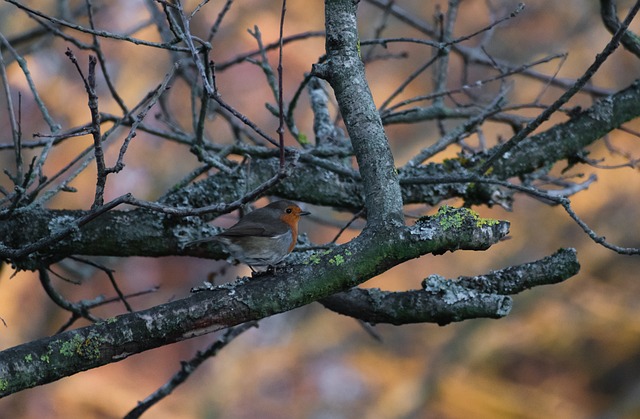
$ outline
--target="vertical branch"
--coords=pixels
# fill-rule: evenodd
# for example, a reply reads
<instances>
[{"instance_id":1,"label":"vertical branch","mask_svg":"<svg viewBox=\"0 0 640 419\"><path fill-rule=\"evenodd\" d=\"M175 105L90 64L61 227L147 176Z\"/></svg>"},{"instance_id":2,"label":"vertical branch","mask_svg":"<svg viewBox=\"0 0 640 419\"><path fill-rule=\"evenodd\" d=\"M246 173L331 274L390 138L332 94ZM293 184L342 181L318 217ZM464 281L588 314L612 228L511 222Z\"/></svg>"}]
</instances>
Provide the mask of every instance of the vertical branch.
<instances>
[{"instance_id":1,"label":"vertical branch","mask_svg":"<svg viewBox=\"0 0 640 419\"><path fill-rule=\"evenodd\" d=\"M402 211L402 198L393 156L384 129L365 76L364 65L360 56L360 47L357 29L356 4L353 0L325 0L326 51L328 60L324 63L315 65L313 70L315 75L326 79L332 86L347 130L349 134L363 180L368 226L400 225L404 223Z\"/></svg>"},{"instance_id":2,"label":"vertical branch","mask_svg":"<svg viewBox=\"0 0 640 419\"><path fill-rule=\"evenodd\" d=\"M89 107L91 114L91 130L94 143L94 150L97 168L97 178L95 196L92 208L98 207L104 205L104 191L106 184L107 172L104 157L104 153L101 142L100 116L98 106L98 97L95 89L96 85L95 70L97 62L95 56L89 56L89 69L87 91L89 98Z\"/></svg>"},{"instance_id":3,"label":"vertical branch","mask_svg":"<svg viewBox=\"0 0 640 419\"><path fill-rule=\"evenodd\" d=\"M283 0L282 5L280 24L279 41L279 57L277 70L278 74L278 100L279 122L279 126L277 130L279 137L279 146L280 170L283 170L285 165L284 131L284 115L283 92L283 68L282 64L283 58L283 29L286 10L286 0Z\"/></svg>"},{"instance_id":4,"label":"vertical branch","mask_svg":"<svg viewBox=\"0 0 640 419\"><path fill-rule=\"evenodd\" d=\"M194 43L190 28L190 22L184 11L181 0L176 0L175 5L180 22L183 27L182 29L184 33L183 40L189 49L195 65L202 79L203 87L209 96L215 96L214 88L205 75L206 73L205 67L208 60L202 61L199 57L199 55Z\"/></svg>"},{"instance_id":5,"label":"vertical branch","mask_svg":"<svg viewBox=\"0 0 640 419\"><path fill-rule=\"evenodd\" d=\"M437 55L440 59L436 61L435 68L435 81L434 92L439 93L445 92L447 89L447 80L449 61L449 53L450 47L437 49ZM449 0L446 18L441 23L442 27L441 28L440 41L442 45L448 42L452 39L453 27L456 20L459 5L459 1L455 0ZM441 106L445 96L438 95L434 101L434 105Z\"/></svg>"},{"instance_id":6,"label":"vertical branch","mask_svg":"<svg viewBox=\"0 0 640 419\"><path fill-rule=\"evenodd\" d=\"M97 171L97 177L95 194L92 208L101 207L104 203L104 192L106 184L107 172L102 145L100 122L101 118L99 113L98 104L98 96L96 92L96 77L95 72L97 61L95 56L89 56L89 65L88 76L86 79L75 56L71 50L67 49L66 53L67 57L71 60L83 80L88 97L88 105L91 115L91 125L90 129L94 142L94 153L96 161Z\"/></svg>"},{"instance_id":7,"label":"vertical branch","mask_svg":"<svg viewBox=\"0 0 640 419\"><path fill-rule=\"evenodd\" d=\"M195 146L202 148L204 147L204 129L207 115L209 111L210 97L206 90L202 88L201 94L200 107L198 119L195 125ZM205 72L204 76L207 80L207 82L211 83L211 65L204 65ZM206 64L208 60L209 48L203 47L202 52L203 60Z\"/></svg>"},{"instance_id":8,"label":"vertical branch","mask_svg":"<svg viewBox=\"0 0 640 419\"><path fill-rule=\"evenodd\" d=\"M15 186L21 186L23 182L23 164L22 155L21 130L18 122L15 116L15 110L13 105L13 101L11 97L11 91L6 71L4 60L0 52L0 76L4 88L7 107L7 112L11 127L11 131L13 140L16 165Z\"/></svg>"}]
</instances>

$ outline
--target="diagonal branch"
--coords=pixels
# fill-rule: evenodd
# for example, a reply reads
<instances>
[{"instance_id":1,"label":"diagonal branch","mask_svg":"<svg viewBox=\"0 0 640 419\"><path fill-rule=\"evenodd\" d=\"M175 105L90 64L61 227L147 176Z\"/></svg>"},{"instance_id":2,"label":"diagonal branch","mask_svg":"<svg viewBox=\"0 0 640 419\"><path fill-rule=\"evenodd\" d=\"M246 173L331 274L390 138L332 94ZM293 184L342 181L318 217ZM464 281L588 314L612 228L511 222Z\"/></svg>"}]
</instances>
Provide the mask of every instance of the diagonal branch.
<instances>
[{"instance_id":1,"label":"diagonal branch","mask_svg":"<svg viewBox=\"0 0 640 419\"><path fill-rule=\"evenodd\" d=\"M325 307L341 314L350 316L369 323L384 323L399 324L433 322L443 325L460 319L461 315L465 318L481 317L500 318L508 314L513 301L506 295L513 295L537 286L559 283L577 274L580 267L574 249L561 249L554 254L537 261L507 268L476 277L461 277L456 280L447 280L434 274L423 281L423 289L401 292L391 292L374 289L355 288L326 298L320 301Z\"/></svg>"}]
</instances>

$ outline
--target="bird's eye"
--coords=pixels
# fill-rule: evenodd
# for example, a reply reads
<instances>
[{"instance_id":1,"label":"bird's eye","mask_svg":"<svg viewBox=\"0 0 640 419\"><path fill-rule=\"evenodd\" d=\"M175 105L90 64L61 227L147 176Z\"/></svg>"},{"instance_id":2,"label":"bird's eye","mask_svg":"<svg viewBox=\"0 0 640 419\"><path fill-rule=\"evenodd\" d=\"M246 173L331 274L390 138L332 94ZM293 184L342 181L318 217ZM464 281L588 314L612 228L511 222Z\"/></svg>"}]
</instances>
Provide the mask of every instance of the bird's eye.
<instances>
[{"instance_id":1,"label":"bird's eye","mask_svg":"<svg viewBox=\"0 0 640 419\"><path fill-rule=\"evenodd\" d=\"M285 212L288 214L292 213L292 208L286 208Z\"/></svg>"}]
</instances>

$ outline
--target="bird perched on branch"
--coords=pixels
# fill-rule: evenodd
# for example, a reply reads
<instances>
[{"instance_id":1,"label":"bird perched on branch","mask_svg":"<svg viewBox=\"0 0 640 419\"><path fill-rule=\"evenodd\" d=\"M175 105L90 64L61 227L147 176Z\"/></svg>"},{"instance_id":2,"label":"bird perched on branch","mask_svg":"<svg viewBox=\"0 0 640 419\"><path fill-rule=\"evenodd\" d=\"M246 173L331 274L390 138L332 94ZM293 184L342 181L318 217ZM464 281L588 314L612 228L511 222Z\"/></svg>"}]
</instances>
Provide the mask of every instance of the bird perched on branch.
<instances>
[{"instance_id":1,"label":"bird perched on branch","mask_svg":"<svg viewBox=\"0 0 640 419\"><path fill-rule=\"evenodd\" d=\"M311 214L301 209L297 204L287 200L280 200L246 214L234 225L217 235L190 242L186 245L212 241L218 241L237 260L248 265L253 271L253 267L262 266L273 267L283 260L285 256L293 250L297 241L298 231L298 223L301 217Z\"/></svg>"}]
</instances>

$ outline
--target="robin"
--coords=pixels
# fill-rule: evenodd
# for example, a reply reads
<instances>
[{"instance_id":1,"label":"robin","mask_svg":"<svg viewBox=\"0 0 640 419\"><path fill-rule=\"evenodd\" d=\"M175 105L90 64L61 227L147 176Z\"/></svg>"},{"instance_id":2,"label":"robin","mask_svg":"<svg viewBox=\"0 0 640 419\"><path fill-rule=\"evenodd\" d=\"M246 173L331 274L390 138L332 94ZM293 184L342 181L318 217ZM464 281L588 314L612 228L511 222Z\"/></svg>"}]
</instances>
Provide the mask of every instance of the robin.
<instances>
[{"instance_id":1,"label":"robin","mask_svg":"<svg viewBox=\"0 0 640 419\"><path fill-rule=\"evenodd\" d=\"M197 243L212 241L220 242L233 257L239 261L248 265L253 270L253 266L275 266L288 254L292 251L296 244L298 233L298 223L301 216L309 215L310 213L302 210L299 206L289 200L280 200L246 214L240 221L226 230L214 236L190 242L189 245Z\"/></svg>"}]
</instances>

